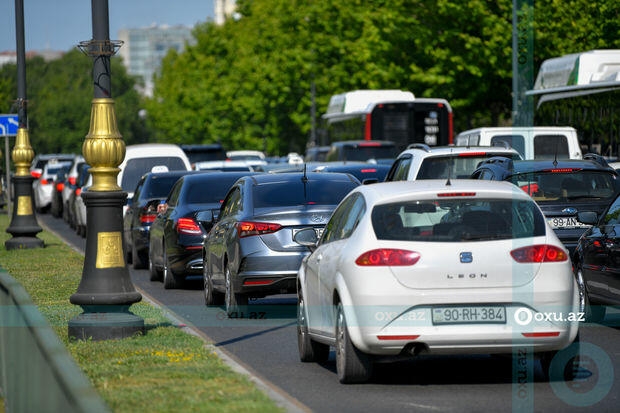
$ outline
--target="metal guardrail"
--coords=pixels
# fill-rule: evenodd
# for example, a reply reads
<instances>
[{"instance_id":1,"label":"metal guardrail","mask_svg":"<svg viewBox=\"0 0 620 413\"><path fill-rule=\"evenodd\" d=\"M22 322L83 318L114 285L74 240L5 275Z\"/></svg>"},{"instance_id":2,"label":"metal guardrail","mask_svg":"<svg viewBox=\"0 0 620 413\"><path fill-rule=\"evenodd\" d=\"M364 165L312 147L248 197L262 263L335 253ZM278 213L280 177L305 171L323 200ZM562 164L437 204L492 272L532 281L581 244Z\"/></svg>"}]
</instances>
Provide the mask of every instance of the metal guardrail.
<instances>
[{"instance_id":1,"label":"metal guardrail","mask_svg":"<svg viewBox=\"0 0 620 413\"><path fill-rule=\"evenodd\" d=\"M64 413L99 412L111 412L92 386L88 379L71 357L66 348L52 329L49 323L38 310L23 287L4 270L0 268L0 393L4 400L6 412L60 412Z\"/></svg>"}]
</instances>

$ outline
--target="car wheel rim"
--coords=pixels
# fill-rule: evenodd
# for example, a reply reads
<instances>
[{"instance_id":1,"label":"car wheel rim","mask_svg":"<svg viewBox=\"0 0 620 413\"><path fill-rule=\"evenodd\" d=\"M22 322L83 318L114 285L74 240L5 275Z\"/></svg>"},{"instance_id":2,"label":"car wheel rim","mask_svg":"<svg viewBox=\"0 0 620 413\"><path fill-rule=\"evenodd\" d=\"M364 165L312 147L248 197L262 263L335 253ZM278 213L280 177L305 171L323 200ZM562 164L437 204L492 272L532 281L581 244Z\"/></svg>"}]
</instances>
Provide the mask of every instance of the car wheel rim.
<instances>
[{"instance_id":1,"label":"car wheel rim","mask_svg":"<svg viewBox=\"0 0 620 413\"><path fill-rule=\"evenodd\" d=\"M204 287L204 291L205 301L207 305L211 304L212 298L211 300L212 290L210 286L210 281L209 277L207 273L206 266L203 271Z\"/></svg>"},{"instance_id":2,"label":"car wheel rim","mask_svg":"<svg viewBox=\"0 0 620 413\"><path fill-rule=\"evenodd\" d=\"M577 272L577 281L579 296L579 312L584 313L586 309L586 297L585 284L583 278L582 270L580 268Z\"/></svg>"},{"instance_id":3,"label":"car wheel rim","mask_svg":"<svg viewBox=\"0 0 620 413\"><path fill-rule=\"evenodd\" d=\"M230 277L230 271L227 267L225 274L225 294L226 308L228 312L232 311L232 289Z\"/></svg>"},{"instance_id":4,"label":"car wheel rim","mask_svg":"<svg viewBox=\"0 0 620 413\"><path fill-rule=\"evenodd\" d=\"M341 372L344 366L345 351L345 338L344 315L341 309L339 308L337 316L336 346L336 355L337 369Z\"/></svg>"},{"instance_id":5,"label":"car wheel rim","mask_svg":"<svg viewBox=\"0 0 620 413\"><path fill-rule=\"evenodd\" d=\"M297 330L299 336L302 340L305 338L307 326L306 322L304 302L303 297L299 294L298 305L298 312L297 317L298 321Z\"/></svg>"}]
</instances>

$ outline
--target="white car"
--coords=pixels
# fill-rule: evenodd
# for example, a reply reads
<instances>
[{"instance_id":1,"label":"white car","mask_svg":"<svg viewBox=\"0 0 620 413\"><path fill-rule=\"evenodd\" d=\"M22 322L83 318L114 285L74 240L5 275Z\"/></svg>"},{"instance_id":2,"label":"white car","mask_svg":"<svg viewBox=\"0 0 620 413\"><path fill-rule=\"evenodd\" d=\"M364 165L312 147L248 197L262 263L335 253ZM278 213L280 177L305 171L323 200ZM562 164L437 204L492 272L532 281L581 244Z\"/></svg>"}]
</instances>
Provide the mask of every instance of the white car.
<instances>
[{"instance_id":1,"label":"white car","mask_svg":"<svg viewBox=\"0 0 620 413\"><path fill-rule=\"evenodd\" d=\"M522 159L521 155L515 149L505 146L445 146L431 147L426 144L411 144L406 150L400 153L393 163L391 169L386 176L385 181L433 179L456 179L469 178L480 162L495 156L504 156L515 160Z\"/></svg>"},{"instance_id":2,"label":"white car","mask_svg":"<svg viewBox=\"0 0 620 413\"><path fill-rule=\"evenodd\" d=\"M519 349L537 353L545 373L569 376L558 365L565 356L553 358L558 351L568 349L562 354L578 351L578 292L567 251L547 223L538 206L525 192L507 182L460 180L422 180L381 183L357 187L338 205L317 243L314 229L301 229L294 235L297 242L310 248L312 253L303 260L298 275L298 339L300 359L304 361L326 361L331 346L336 347L336 369L341 383L363 382L370 377L374 361L423 354L511 354Z\"/></svg>"},{"instance_id":3,"label":"white car","mask_svg":"<svg viewBox=\"0 0 620 413\"><path fill-rule=\"evenodd\" d=\"M41 174L32 184L34 201L35 207L38 212L45 212L51 207L52 201L52 196L54 189L54 183L56 179L56 176L61 170L70 168L72 163L71 161L59 161L55 159L50 160L43 166Z\"/></svg>"}]
</instances>

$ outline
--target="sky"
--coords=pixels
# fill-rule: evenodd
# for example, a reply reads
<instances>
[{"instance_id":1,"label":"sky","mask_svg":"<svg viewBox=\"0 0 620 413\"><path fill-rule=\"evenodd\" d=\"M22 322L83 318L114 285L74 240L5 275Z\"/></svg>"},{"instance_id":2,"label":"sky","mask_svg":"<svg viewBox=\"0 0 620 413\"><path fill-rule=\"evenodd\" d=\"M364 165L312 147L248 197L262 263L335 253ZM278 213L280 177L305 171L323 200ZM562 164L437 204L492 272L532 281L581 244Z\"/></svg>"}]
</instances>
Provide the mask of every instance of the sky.
<instances>
[{"instance_id":1,"label":"sky","mask_svg":"<svg viewBox=\"0 0 620 413\"><path fill-rule=\"evenodd\" d=\"M22 0L24 11L24 34L26 51L69 51L82 41L92 40L91 0ZM191 26L214 18L214 0L108 0L110 40L118 40L118 29L140 28L154 25L182 25ZM15 6L15 0L0 0L0 51L16 51Z\"/></svg>"}]
</instances>

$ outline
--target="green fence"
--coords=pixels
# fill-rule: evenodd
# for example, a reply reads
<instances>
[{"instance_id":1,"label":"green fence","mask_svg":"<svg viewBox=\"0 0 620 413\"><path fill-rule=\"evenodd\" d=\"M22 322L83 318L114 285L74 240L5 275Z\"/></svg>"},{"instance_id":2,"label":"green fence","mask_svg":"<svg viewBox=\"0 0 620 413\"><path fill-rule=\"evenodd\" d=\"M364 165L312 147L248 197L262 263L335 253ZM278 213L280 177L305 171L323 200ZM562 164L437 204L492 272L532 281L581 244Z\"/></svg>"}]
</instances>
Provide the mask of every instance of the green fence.
<instances>
[{"instance_id":1,"label":"green fence","mask_svg":"<svg viewBox=\"0 0 620 413\"><path fill-rule=\"evenodd\" d=\"M23 287L4 270L0 269L0 391L7 412L106 412L110 411L68 352L66 348L33 303Z\"/></svg>"}]
</instances>

